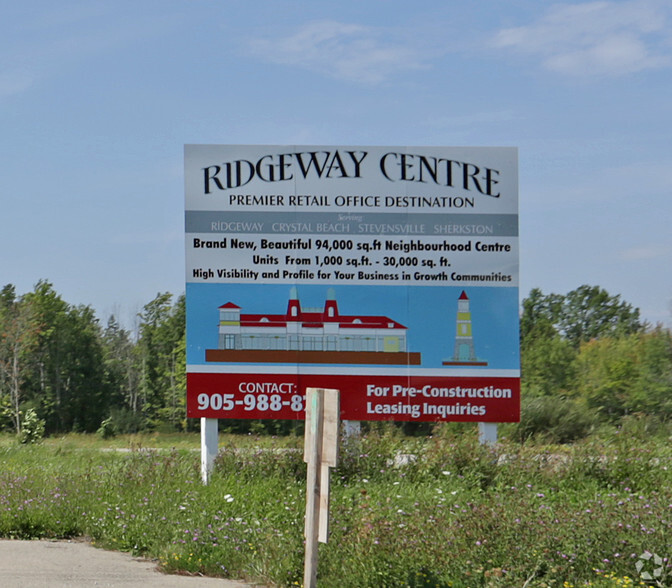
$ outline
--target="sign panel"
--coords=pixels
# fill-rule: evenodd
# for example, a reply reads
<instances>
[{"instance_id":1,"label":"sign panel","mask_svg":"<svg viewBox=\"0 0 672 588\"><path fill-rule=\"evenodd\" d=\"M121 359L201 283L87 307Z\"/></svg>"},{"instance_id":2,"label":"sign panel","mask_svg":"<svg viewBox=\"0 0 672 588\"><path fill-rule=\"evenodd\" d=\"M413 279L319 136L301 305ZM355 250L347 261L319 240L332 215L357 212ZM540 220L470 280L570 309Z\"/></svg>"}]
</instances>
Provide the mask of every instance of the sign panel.
<instances>
[{"instance_id":1,"label":"sign panel","mask_svg":"<svg viewBox=\"0 0 672 588\"><path fill-rule=\"evenodd\" d=\"M519 419L518 278L518 207L517 152L516 148L186 145L185 150L187 346L188 417L303 419L307 387L332 388L341 390L341 418L351 420L456 421L505 422Z\"/></svg>"}]
</instances>

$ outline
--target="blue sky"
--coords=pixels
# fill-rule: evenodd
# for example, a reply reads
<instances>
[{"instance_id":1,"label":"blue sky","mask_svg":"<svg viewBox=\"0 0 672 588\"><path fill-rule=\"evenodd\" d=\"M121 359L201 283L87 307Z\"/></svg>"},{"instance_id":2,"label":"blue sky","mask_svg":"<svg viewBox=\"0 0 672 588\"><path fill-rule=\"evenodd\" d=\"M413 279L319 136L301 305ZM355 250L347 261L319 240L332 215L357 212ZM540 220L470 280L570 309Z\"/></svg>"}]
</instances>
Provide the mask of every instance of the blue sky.
<instances>
[{"instance_id":1,"label":"blue sky","mask_svg":"<svg viewBox=\"0 0 672 588\"><path fill-rule=\"evenodd\" d=\"M2 204L0 284L15 283L19 294L31 290L38 279L48 279L68 303L93 305L104 320L112 311L126 322L159 292L184 292L183 149L184 143L273 144L517 146L520 150L520 200L521 296L534 287L562 294L583 284L597 284L640 308L645 319L671 325L672 283L672 4L667 0L568 2L475 0L471 2L397 1L340 2L172 0L94 1L0 0L0 196Z\"/></svg>"}]
</instances>

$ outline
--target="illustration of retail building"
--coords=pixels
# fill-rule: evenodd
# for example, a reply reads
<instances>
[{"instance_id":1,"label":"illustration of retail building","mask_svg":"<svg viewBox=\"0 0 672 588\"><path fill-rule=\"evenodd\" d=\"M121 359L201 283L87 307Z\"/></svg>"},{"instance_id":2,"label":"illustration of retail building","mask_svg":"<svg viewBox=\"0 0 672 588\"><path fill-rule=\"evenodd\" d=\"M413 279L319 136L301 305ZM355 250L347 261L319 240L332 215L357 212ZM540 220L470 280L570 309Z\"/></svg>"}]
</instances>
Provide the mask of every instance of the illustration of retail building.
<instances>
[{"instance_id":1,"label":"illustration of retail building","mask_svg":"<svg viewBox=\"0 0 672 588\"><path fill-rule=\"evenodd\" d=\"M471 313L470 306L470 301L465 291L463 291L458 299L458 304L454 348L454 352L452 358L442 361L443 366L487 366L488 362L480 359L476 356L474 344Z\"/></svg>"},{"instance_id":2,"label":"illustration of retail building","mask_svg":"<svg viewBox=\"0 0 672 588\"><path fill-rule=\"evenodd\" d=\"M292 286L285 314L254 314L242 313L241 307L229 301L219 308L218 349L206 349L206 362L233 362L355 364L421 365L421 353L407 351L407 327L386 316L356 315L340 315L334 289L329 288L324 306L320 308L302 308L296 287Z\"/></svg>"}]
</instances>

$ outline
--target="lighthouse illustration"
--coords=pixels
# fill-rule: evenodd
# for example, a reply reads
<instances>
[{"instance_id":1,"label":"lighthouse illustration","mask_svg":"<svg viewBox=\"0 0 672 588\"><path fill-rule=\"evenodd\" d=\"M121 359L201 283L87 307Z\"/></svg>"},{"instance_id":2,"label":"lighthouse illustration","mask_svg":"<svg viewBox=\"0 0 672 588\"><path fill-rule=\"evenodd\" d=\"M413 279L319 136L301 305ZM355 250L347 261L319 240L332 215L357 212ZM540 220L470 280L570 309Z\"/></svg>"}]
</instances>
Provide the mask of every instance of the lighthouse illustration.
<instances>
[{"instance_id":1,"label":"lighthouse illustration","mask_svg":"<svg viewBox=\"0 0 672 588\"><path fill-rule=\"evenodd\" d=\"M458 300L458 304L456 324L456 333L454 347L454 352L452 358L442 361L443 366L488 366L487 362L480 359L476 356L473 335L470 305L470 301L465 291L462 292Z\"/></svg>"}]
</instances>

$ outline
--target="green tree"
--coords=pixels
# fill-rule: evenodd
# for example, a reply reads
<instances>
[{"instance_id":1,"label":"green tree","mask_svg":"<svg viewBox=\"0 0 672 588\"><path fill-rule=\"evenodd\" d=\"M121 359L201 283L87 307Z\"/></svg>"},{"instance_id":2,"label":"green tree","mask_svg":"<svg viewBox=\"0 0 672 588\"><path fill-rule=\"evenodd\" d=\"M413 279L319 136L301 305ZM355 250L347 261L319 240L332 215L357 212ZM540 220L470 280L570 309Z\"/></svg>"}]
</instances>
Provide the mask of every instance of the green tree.
<instances>
[{"instance_id":1,"label":"green tree","mask_svg":"<svg viewBox=\"0 0 672 588\"><path fill-rule=\"evenodd\" d=\"M165 366L168 370L167 375L167 386L166 397L164 406L159 412L160 417L163 422L169 423L171 427L177 430L186 429L186 335L183 335L171 352L168 364Z\"/></svg>"},{"instance_id":2,"label":"green tree","mask_svg":"<svg viewBox=\"0 0 672 588\"><path fill-rule=\"evenodd\" d=\"M591 408L595 408L605 419L615 421L627 413L628 401L637 377L637 355L630 336L606 337L582 343L577 358L576 394Z\"/></svg>"},{"instance_id":3,"label":"green tree","mask_svg":"<svg viewBox=\"0 0 672 588\"><path fill-rule=\"evenodd\" d=\"M26 298L17 299L14 286L10 284L4 287L0 293L0 396L4 399L2 404L8 404L13 425L18 434L21 430L21 407L25 394L25 380L29 370L32 351L37 347L40 328L33 305Z\"/></svg>"},{"instance_id":4,"label":"green tree","mask_svg":"<svg viewBox=\"0 0 672 588\"><path fill-rule=\"evenodd\" d=\"M538 288L532 289L528 298L523 300L521 318L521 343L542 324L546 330L549 324L576 348L583 342L606 336L610 337L642 332L646 326L640 321L640 311L620 299L620 295L611 295L605 290L597 286L583 285L565 295L552 294L544 295Z\"/></svg>"},{"instance_id":5,"label":"green tree","mask_svg":"<svg viewBox=\"0 0 672 588\"><path fill-rule=\"evenodd\" d=\"M57 293L50 282L41 279L32 291L17 299L14 285L5 286L0 293L0 426L8 426L8 416L17 432L21 427L21 411L34 410L36 418L44 420L47 434L73 430L90 432L98 429L103 421L112 417L118 429L125 432L147 426L154 427L166 422L174 430L185 427L186 406L185 297L181 295L172 305L170 293L160 294L144 307L139 317L139 332L137 341L111 316L104 331L90 306L71 306Z\"/></svg>"},{"instance_id":6,"label":"green tree","mask_svg":"<svg viewBox=\"0 0 672 588\"><path fill-rule=\"evenodd\" d=\"M606 337L595 339L581 345L576 362L577 369L576 392L588 405L597 409L610 420L615 420L626 414L641 413L653 416L661 420L669 420L672 416L672 334L660 326L648 331L615 337Z\"/></svg>"},{"instance_id":7,"label":"green tree","mask_svg":"<svg viewBox=\"0 0 672 588\"><path fill-rule=\"evenodd\" d=\"M172 428L179 429L185 428L186 410L186 299L184 293L177 298L164 327L166 337L170 342L170 352L164 359L163 366L164 382L166 393L164 406L160 414L163 421L169 423Z\"/></svg>"},{"instance_id":8,"label":"green tree","mask_svg":"<svg viewBox=\"0 0 672 588\"><path fill-rule=\"evenodd\" d=\"M549 327L557 332L556 324L561 311L563 296L555 294L544 295L542 291L538 288L534 288L530 292L529 296L522 301L522 311L520 319L520 335L522 344L533 332L535 337L544 332L551 334Z\"/></svg>"},{"instance_id":9,"label":"green tree","mask_svg":"<svg viewBox=\"0 0 672 588\"><path fill-rule=\"evenodd\" d=\"M627 411L653 415L664 421L672 420L672 333L658 325L657 327L645 333L641 333L630 337L633 349L637 359L637 375L632 390L627 399Z\"/></svg>"},{"instance_id":10,"label":"green tree","mask_svg":"<svg viewBox=\"0 0 672 588\"><path fill-rule=\"evenodd\" d=\"M24 298L31 303L41 326L33 358L30 380L32 403L38 408L38 412L45 421L47 432L64 432L72 430L95 431L108 411L108 390L105 383L101 331L93 310L88 306L73 307L65 302L48 281L40 281Z\"/></svg>"},{"instance_id":11,"label":"green tree","mask_svg":"<svg viewBox=\"0 0 672 588\"><path fill-rule=\"evenodd\" d=\"M128 410L135 415L139 414L140 374L138 367L138 355L136 346L129 331L122 328L115 316L111 315L103 332L103 347L106 378L113 392L112 405L116 408Z\"/></svg>"},{"instance_id":12,"label":"green tree","mask_svg":"<svg viewBox=\"0 0 672 588\"><path fill-rule=\"evenodd\" d=\"M575 375L574 363L577 353L574 347L558 333L549 321L544 319L538 321L527 333L521 344L521 370L523 391L530 394L544 396L562 394L566 394L570 388Z\"/></svg>"},{"instance_id":13,"label":"green tree","mask_svg":"<svg viewBox=\"0 0 672 588\"><path fill-rule=\"evenodd\" d=\"M65 411L62 400L64 392L64 375L62 367L65 344L64 339L65 330L63 326L67 315L68 306L56 292L51 283L41 279L35 286L32 292L25 294L24 298L29 301L41 326L36 347L32 356L32 364L29 379L31 400L40 407L40 416L45 418L47 431L66 431L65 423L61 421Z\"/></svg>"},{"instance_id":14,"label":"green tree","mask_svg":"<svg viewBox=\"0 0 672 588\"><path fill-rule=\"evenodd\" d=\"M111 396L105 377L103 348L100 325L91 306L81 306L69 307L66 317L64 339L65 346L62 365L65 394L62 403L59 421L64 430L77 430L92 432L96 430L104 418L108 415Z\"/></svg>"},{"instance_id":15,"label":"green tree","mask_svg":"<svg viewBox=\"0 0 672 588\"><path fill-rule=\"evenodd\" d=\"M186 347L183 342L185 335L185 295L179 297L174 305L170 304L173 296L169 293L160 293L144 307L140 317L140 338L138 343L141 365L141 387L144 412L151 426L156 426L166 419L178 428L184 417L183 407L184 385L184 351Z\"/></svg>"},{"instance_id":16,"label":"green tree","mask_svg":"<svg viewBox=\"0 0 672 588\"><path fill-rule=\"evenodd\" d=\"M645 328L640 319L640 314L638 309L620 299L620 295L611 295L605 290L597 286L591 286L583 285L567 294L562 301L561 311L556 320L559 329L572 344L578 347L581 343L602 337L611 337L640 332Z\"/></svg>"},{"instance_id":17,"label":"green tree","mask_svg":"<svg viewBox=\"0 0 672 588\"><path fill-rule=\"evenodd\" d=\"M521 321L521 360L522 390L524 394L536 396L578 396L590 406L615 419L627 410L634 368L631 350L618 347L617 339L642 332L643 326L639 319L639 311L599 287L584 285L564 295L545 294L538 288L533 289L522 304ZM594 343L604 340L602 344Z\"/></svg>"}]
</instances>

